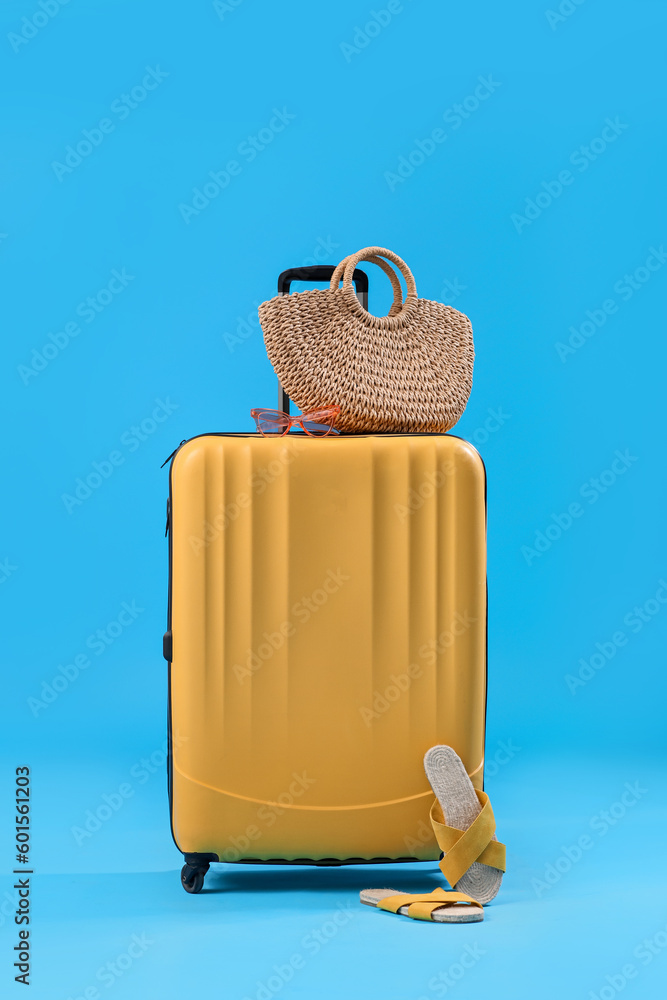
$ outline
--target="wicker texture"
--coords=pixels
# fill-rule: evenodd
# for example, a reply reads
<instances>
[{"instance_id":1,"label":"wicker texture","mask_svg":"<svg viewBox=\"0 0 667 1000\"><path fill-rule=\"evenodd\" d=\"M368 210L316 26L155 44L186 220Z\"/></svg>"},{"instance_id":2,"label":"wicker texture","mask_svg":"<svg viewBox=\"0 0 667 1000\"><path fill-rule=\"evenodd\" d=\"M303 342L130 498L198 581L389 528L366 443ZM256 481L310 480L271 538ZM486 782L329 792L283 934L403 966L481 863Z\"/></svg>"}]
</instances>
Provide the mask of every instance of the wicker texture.
<instances>
[{"instance_id":1,"label":"wicker texture","mask_svg":"<svg viewBox=\"0 0 667 1000\"><path fill-rule=\"evenodd\" d=\"M411 272L398 256L383 248L370 247L344 259L335 270L330 287L276 297L259 305L259 315L268 356L286 392L301 410L336 404L342 408L335 428L347 432L443 432L449 430L462 415L472 387L474 352L471 323L465 315L452 308L431 300L419 299ZM353 270L360 261L376 262L391 278L395 301L387 317L376 317L366 311L355 295L352 283ZM401 284L387 261L392 262L405 277L407 293L403 302Z\"/></svg>"}]
</instances>

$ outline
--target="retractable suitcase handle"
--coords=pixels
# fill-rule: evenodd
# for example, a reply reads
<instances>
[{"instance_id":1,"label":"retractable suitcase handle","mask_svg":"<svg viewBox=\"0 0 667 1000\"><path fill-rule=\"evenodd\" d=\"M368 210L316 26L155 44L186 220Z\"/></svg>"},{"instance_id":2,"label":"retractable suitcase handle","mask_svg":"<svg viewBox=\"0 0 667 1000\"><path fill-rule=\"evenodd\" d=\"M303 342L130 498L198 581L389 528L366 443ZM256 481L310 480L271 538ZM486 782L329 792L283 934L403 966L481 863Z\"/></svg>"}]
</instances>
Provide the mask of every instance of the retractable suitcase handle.
<instances>
[{"instance_id":1,"label":"retractable suitcase handle","mask_svg":"<svg viewBox=\"0 0 667 1000\"><path fill-rule=\"evenodd\" d=\"M290 293L291 284L293 281L324 282L329 283L336 269L332 266L314 265L316 266L304 266L285 270L278 276L278 295L285 295ZM368 277L365 272L357 268L353 275L353 281L359 296L368 294Z\"/></svg>"},{"instance_id":2,"label":"retractable suitcase handle","mask_svg":"<svg viewBox=\"0 0 667 1000\"><path fill-rule=\"evenodd\" d=\"M321 282L329 284L336 268L328 265L314 265L287 269L278 276L278 295L289 295L292 281ZM355 269L352 278L359 300L364 309L368 309L368 275L360 269ZM290 413L290 399L279 381L278 388L278 409L286 413Z\"/></svg>"}]
</instances>

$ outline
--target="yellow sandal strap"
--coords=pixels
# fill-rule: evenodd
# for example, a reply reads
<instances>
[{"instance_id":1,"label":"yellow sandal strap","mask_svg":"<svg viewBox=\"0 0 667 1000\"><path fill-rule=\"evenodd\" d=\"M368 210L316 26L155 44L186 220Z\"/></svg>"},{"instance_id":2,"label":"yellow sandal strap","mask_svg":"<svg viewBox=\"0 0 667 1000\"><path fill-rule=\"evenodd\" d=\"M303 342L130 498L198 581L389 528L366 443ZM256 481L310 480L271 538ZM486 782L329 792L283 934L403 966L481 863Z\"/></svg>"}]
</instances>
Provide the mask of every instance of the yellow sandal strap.
<instances>
[{"instance_id":1,"label":"yellow sandal strap","mask_svg":"<svg viewBox=\"0 0 667 1000\"><path fill-rule=\"evenodd\" d=\"M384 898L377 904L378 908L395 913L403 906L408 905L408 916L414 919L433 920L432 915L433 911L448 904L464 903L481 906L477 901L470 896L463 893L447 891L437 887L431 894L415 894L403 893Z\"/></svg>"},{"instance_id":2,"label":"yellow sandal strap","mask_svg":"<svg viewBox=\"0 0 667 1000\"><path fill-rule=\"evenodd\" d=\"M463 831L447 826L439 803L436 799L431 808L430 817L436 839L445 856L438 864L450 884L454 886L468 869L472 863L478 861L505 872L506 868L506 853L504 845L492 839L496 828L494 815L488 796L483 791L475 790L482 809L468 830Z\"/></svg>"}]
</instances>

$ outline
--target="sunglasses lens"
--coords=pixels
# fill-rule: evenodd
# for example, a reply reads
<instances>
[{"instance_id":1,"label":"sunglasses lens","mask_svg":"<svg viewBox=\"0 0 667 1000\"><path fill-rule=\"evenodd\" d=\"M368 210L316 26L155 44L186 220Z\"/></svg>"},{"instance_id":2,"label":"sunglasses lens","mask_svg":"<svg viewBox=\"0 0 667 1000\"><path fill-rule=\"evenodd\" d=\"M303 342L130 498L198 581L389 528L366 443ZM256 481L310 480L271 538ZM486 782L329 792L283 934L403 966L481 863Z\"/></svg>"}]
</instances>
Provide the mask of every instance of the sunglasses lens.
<instances>
[{"instance_id":1,"label":"sunglasses lens","mask_svg":"<svg viewBox=\"0 0 667 1000\"><path fill-rule=\"evenodd\" d=\"M289 425L289 420L285 414L278 411L263 411L257 418L258 425L260 432L264 435L283 435Z\"/></svg>"},{"instance_id":2,"label":"sunglasses lens","mask_svg":"<svg viewBox=\"0 0 667 1000\"><path fill-rule=\"evenodd\" d=\"M331 425L322 423L303 420L303 426L306 432L314 436L324 436L332 432L337 433Z\"/></svg>"}]
</instances>

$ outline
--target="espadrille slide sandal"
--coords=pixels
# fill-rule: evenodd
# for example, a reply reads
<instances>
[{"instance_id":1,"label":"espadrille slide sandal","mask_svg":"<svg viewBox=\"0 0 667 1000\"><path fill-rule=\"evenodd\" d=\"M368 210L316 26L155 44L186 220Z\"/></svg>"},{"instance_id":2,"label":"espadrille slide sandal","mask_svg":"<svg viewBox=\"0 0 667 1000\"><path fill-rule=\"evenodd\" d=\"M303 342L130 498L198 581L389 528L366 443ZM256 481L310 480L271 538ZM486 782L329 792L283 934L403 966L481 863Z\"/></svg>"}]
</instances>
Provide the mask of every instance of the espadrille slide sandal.
<instances>
[{"instance_id":1,"label":"espadrille slide sandal","mask_svg":"<svg viewBox=\"0 0 667 1000\"><path fill-rule=\"evenodd\" d=\"M450 746L438 745L428 750L424 759L425 772L437 799L431 809L431 820L437 841L445 857L438 863L450 885L458 892L469 895L482 904L490 902L498 893L505 868L505 847L496 839L494 815L487 794L475 789L460 758Z\"/></svg>"},{"instance_id":2,"label":"espadrille slide sandal","mask_svg":"<svg viewBox=\"0 0 667 1000\"><path fill-rule=\"evenodd\" d=\"M473 898L463 893L445 891L439 887L429 894L415 894L397 893L391 889L368 889L360 892L360 902L390 912L417 919L437 922L456 923L477 922L484 919L482 906Z\"/></svg>"}]
</instances>

